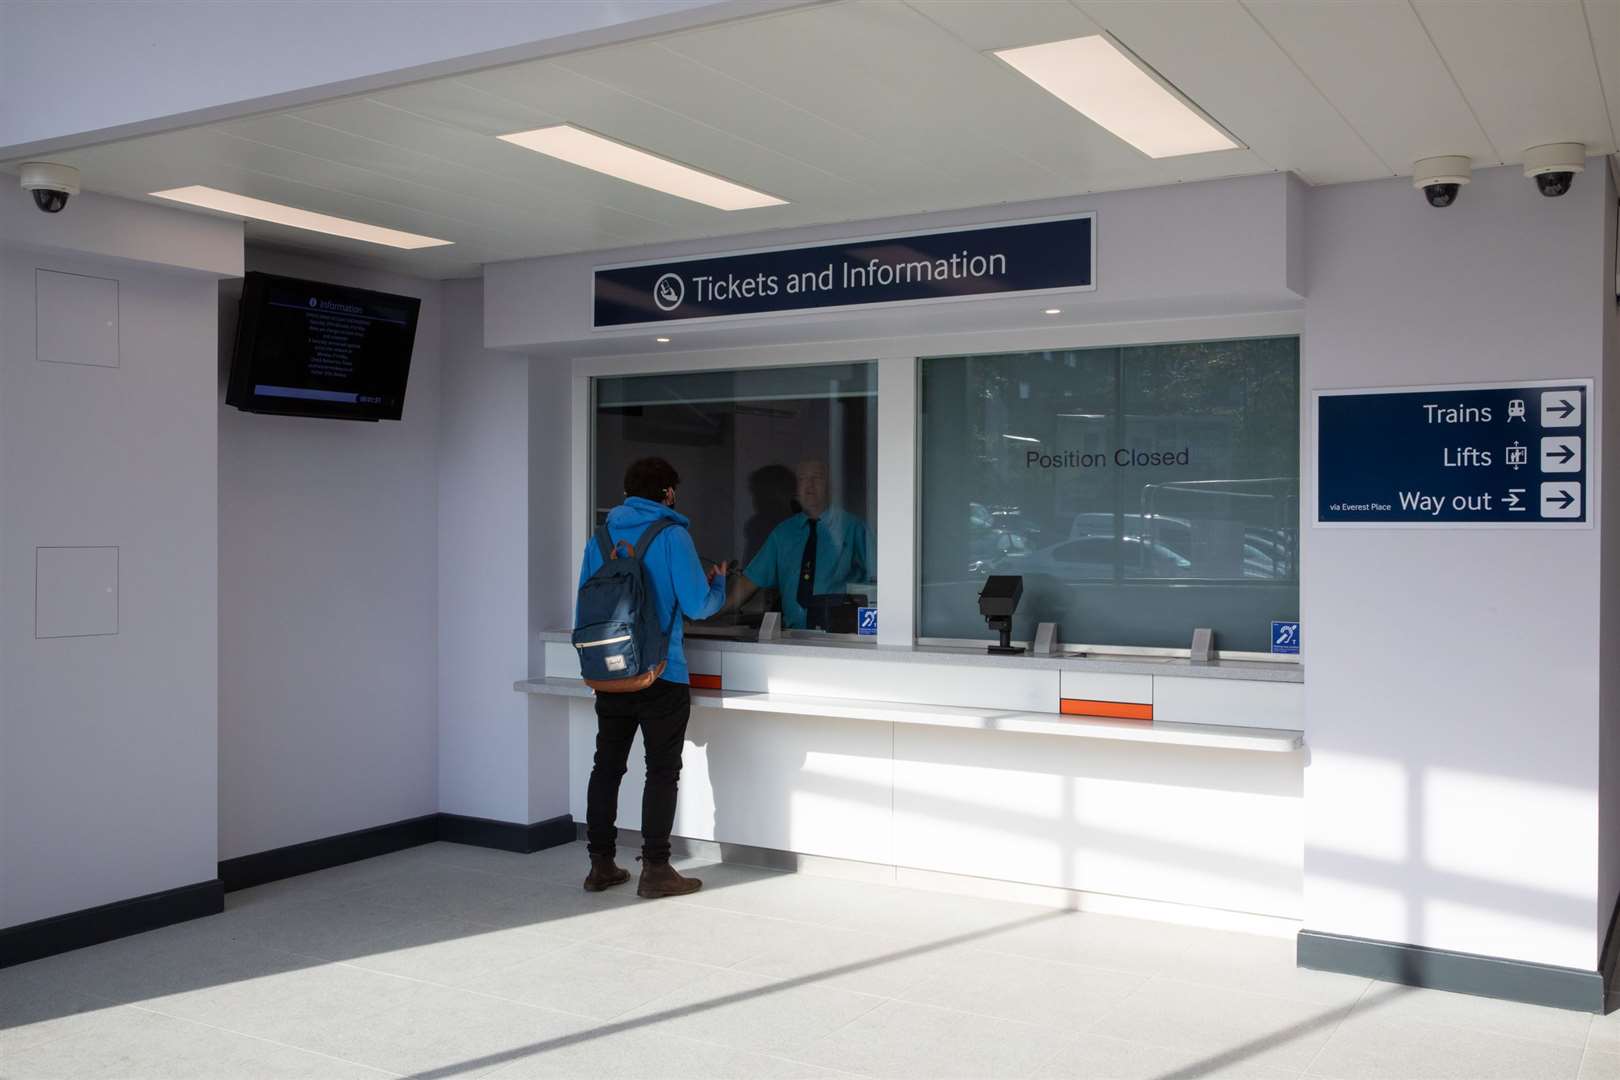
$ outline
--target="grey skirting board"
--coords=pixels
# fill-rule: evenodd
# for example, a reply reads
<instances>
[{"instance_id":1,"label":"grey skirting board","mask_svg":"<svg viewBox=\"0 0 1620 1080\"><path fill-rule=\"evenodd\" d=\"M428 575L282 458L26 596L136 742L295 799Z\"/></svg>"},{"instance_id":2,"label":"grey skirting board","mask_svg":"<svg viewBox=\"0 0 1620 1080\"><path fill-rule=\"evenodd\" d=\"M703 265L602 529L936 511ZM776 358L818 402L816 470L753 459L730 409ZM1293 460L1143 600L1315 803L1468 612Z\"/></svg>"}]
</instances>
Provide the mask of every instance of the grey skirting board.
<instances>
[{"instance_id":1,"label":"grey skirting board","mask_svg":"<svg viewBox=\"0 0 1620 1080\"><path fill-rule=\"evenodd\" d=\"M1300 967L1360 976L1393 983L1492 997L1558 1008L1603 1013L1605 993L1602 973L1362 938L1304 930L1297 935L1296 958Z\"/></svg>"},{"instance_id":2,"label":"grey skirting board","mask_svg":"<svg viewBox=\"0 0 1620 1080\"><path fill-rule=\"evenodd\" d=\"M25 962L223 911L227 893L440 840L528 854L575 840L575 824L570 814L527 824L436 813L221 861L216 879L0 929L0 968Z\"/></svg>"}]
</instances>

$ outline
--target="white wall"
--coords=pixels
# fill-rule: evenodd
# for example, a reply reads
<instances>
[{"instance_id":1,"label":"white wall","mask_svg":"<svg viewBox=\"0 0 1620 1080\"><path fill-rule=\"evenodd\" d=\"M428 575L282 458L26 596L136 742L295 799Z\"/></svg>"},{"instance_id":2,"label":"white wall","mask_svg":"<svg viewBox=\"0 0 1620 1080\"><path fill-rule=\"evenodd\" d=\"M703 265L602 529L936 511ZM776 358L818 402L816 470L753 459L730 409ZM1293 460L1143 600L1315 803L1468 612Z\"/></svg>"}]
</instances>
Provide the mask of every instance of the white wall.
<instances>
[{"instance_id":1,"label":"white wall","mask_svg":"<svg viewBox=\"0 0 1620 1080\"><path fill-rule=\"evenodd\" d=\"M166 0L12 0L0 5L0 159L47 151L60 137L94 133L101 140L312 101L409 81L583 48L784 5L766 0L724 3L702 0L414 0L407 4L380 4L370 0L217 0L204 4Z\"/></svg>"},{"instance_id":2,"label":"white wall","mask_svg":"<svg viewBox=\"0 0 1620 1080\"><path fill-rule=\"evenodd\" d=\"M0 927L215 879L217 854L217 539L216 272L240 272L241 224L214 220L200 228L139 204L82 196L55 222L36 212L26 194L0 188L0 809ZM116 634L36 639L36 547L117 547ZM73 307L36 325L36 269L116 280L116 306L110 318ZM64 331L82 337L65 363L40 361L35 344ZM144 251L124 251L127 236L146 237ZM97 338L113 346L105 356L96 349ZM100 224L86 231L82 214Z\"/></svg>"},{"instance_id":3,"label":"white wall","mask_svg":"<svg viewBox=\"0 0 1620 1080\"><path fill-rule=\"evenodd\" d=\"M510 689L528 667L529 390L527 357L482 349L482 283L472 279L444 285L446 311L439 474L439 543L440 635L438 729L438 808L449 813L529 824L529 728L526 701Z\"/></svg>"},{"instance_id":4,"label":"white wall","mask_svg":"<svg viewBox=\"0 0 1620 1080\"><path fill-rule=\"evenodd\" d=\"M1620 528L1607 530L1602 538L1601 613L1601 746L1600 785L1602 794L1599 843L1598 932L1601 940L1620 900ZM1610 424L1620 422L1620 300L1613 294L1620 291L1620 269L1617 265L1620 223L1620 191L1615 178L1620 159L1611 159L1611 169L1604 170L1606 183L1604 236L1606 241L1602 276L1606 283L1614 272L1614 291L1604 287L1599 302L1607 312L1603 372L1599 398L1604 402L1603 416ZM1620 439L1610 439L1604 446L1602 497L1605 505L1620 506Z\"/></svg>"},{"instance_id":5,"label":"white wall","mask_svg":"<svg viewBox=\"0 0 1620 1080\"><path fill-rule=\"evenodd\" d=\"M230 858L436 812L438 656L438 459L442 305L440 284L268 251L249 252L249 268L423 298L402 421L365 423L248 414L223 405L223 380L214 391L219 421L219 858ZM222 352L227 360L234 333L236 302L220 302Z\"/></svg>"},{"instance_id":6,"label":"white wall","mask_svg":"<svg viewBox=\"0 0 1620 1080\"><path fill-rule=\"evenodd\" d=\"M1593 970L1598 951L1598 726L1600 526L1585 530L1304 529L1302 592L1307 698L1305 925L1308 929ZM1452 208L1431 210L1402 179L1322 188L1309 192L1303 382L1306 390L1602 376L1605 305L1612 307L1612 273L1600 272L1604 249L1603 163L1596 160L1563 199L1543 199L1516 169L1482 170ZM1307 434L1304 507L1314 506L1314 438Z\"/></svg>"},{"instance_id":7,"label":"white wall","mask_svg":"<svg viewBox=\"0 0 1620 1080\"><path fill-rule=\"evenodd\" d=\"M576 583L584 537L574 535L570 502L574 444L571 368L567 363L553 360L533 360L530 366L529 467L530 593L530 625L529 646L532 672L542 670L544 649L541 633L572 625Z\"/></svg>"},{"instance_id":8,"label":"white wall","mask_svg":"<svg viewBox=\"0 0 1620 1080\"><path fill-rule=\"evenodd\" d=\"M493 264L485 268L486 344L557 358L663 352L648 327L592 330L591 271L596 265L678 258L718 250L741 250L1089 212L1096 212L1096 290L1028 297L1018 295L838 311L807 312L728 320L715 325L663 324L656 333L673 337L672 350L749 348L799 342L876 339L897 350L906 337L957 335L940 350L994 348L996 336L1021 329L1191 318L1295 309L1301 302L1297 249L1291 259L1288 228L1304 192L1298 179L1272 174L1166 187L727 237L722 245L701 241ZM1048 304L1063 308L1060 318L1039 314ZM905 355L896 350L867 355Z\"/></svg>"},{"instance_id":9,"label":"white wall","mask_svg":"<svg viewBox=\"0 0 1620 1080\"><path fill-rule=\"evenodd\" d=\"M532 674L544 672L542 632L572 625L577 573L584 536L576 536L571 504L574 447L572 381L569 364L553 359L532 359L529 370L529 444L527 450L529 485L529 637L528 669ZM569 812L569 728L567 704L554 699L527 695L530 735L531 821L543 820Z\"/></svg>"},{"instance_id":10,"label":"white wall","mask_svg":"<svg viewBox=\"0 0 1620 1080\"><path fill-rule=\"evenodd\" d=\"M240 277L243 264L243 226L241 221L84 192L71 198L68 207L56 214L39 213L29 195L10 183L0 186L5 197L0 203L0 243L7 247L24 248L40 255L91 255L130 266L160 266L223 277Z\"/></svg>"}]
</instances>

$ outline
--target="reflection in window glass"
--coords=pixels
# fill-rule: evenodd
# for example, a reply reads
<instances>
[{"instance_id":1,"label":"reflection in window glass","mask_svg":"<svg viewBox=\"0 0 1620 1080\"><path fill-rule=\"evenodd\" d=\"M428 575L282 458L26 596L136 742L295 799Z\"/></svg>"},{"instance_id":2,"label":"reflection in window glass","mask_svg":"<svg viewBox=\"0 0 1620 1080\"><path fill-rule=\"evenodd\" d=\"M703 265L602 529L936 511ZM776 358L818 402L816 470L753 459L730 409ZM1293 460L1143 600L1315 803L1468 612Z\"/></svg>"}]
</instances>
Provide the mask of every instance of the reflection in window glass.
<instances>
[{"instance_id":1,"label":"reflection in window glass","mask_svg":"<svg viewBox=\"0 0 1620 1080\"><path fill-rule=\"evenodd\" d=\"M876 377L874 364L864 363L596 379L592 469L595 524L623 499L622 478L629 463L646 456L665 457L682 477L675 509L690 518L692 536L703 561L732 563L728 608L702 625L708 633L742 633L741 627L757 627L765 611L777 609L788 627L855 632L856 609L867 599L875 602Z\"/></svg>"},{"instance_id":2,"label":"reflection in window glass","mask_svg":"<svg viewBox=\"0 0 1620 1080\"><path fill-rule=\"evenodd\" d=\"M988 574L1022 574L1026 588L1015 621L1015 637L1031 639L1036 622L1057 621L1062 641L1099 645L1186 648L1196 627L1211 627L1221 650L1268 651L1271 620L1298 617L1299 372L1297 338L1268 339L926 359L921 364L920 629L922 637L987 638L975 597Z\"/></svg>"}]
</instances>

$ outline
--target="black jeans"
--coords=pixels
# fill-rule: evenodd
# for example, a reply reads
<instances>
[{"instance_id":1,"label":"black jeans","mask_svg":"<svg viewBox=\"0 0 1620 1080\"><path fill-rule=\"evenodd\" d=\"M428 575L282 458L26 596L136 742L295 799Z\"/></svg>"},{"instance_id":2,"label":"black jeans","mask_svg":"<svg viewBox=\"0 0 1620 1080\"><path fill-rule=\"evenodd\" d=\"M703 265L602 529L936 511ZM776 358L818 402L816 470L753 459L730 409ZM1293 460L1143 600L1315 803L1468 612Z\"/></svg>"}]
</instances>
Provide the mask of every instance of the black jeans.
<instances>
[{"instance_id":1,"label":"black jeans","mask_svg":"<svg viewBox=\"0 0 1620 1080\"><path fill-rule=\"evenodd\" d=\"M690 694L688 685L659 680L643 690L629 693L596 694L598 730L594 763L587 791L587 840L590 853L612 855L616 849L617 830L615 825L619 790L637 727L642 731L646 761L646 775L642 808L643 860L649 862L668 861L686 729L690 711Z\"/></svg>"}]
</instances>

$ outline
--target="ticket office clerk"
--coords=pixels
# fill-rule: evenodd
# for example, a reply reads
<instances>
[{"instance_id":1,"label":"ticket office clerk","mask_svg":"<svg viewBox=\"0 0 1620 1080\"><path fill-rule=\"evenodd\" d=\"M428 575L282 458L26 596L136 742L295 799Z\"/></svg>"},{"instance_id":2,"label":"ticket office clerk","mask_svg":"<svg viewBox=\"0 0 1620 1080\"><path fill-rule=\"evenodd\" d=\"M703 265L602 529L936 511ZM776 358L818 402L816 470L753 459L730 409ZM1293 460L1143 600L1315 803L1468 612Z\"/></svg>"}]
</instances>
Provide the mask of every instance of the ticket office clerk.
<instances>
[{"instance_id":1,"label":"ticket office clerk","mask_svg":"<svg viewBox=\"0 0 1620 1080\"><path fill-rule=\"evenodd\" d=\"M866 522L829 502L828 467L822 460L809 460L799 464L795 491L802 510L778 524L744 571L733 579L726 609L735 609L761 588L775 588L780 594L784 625L802 630L808 626L807 610L812 597L845 591L848 582L873 580L870 535Z\"/></svg>"}]
</instances>

